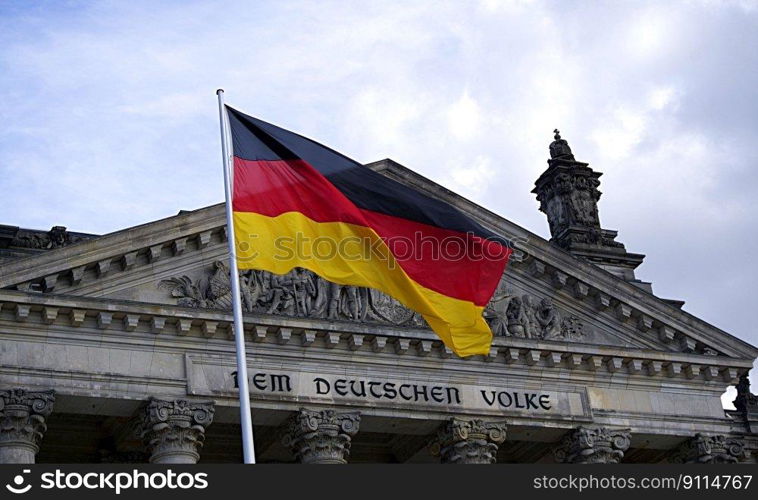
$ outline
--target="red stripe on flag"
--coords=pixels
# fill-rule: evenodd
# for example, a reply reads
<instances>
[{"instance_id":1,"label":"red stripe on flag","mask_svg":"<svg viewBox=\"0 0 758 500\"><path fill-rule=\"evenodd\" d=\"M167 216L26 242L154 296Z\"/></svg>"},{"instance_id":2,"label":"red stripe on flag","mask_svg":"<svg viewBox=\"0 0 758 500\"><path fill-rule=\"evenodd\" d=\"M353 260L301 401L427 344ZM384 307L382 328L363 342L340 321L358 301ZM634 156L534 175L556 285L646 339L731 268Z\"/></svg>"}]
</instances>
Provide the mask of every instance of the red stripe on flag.
<instances>
[{"instance_id":1,"label":"red stripe on flag","mask_svg":"<svg viewBox=\"0 0 758 500\"><path fill-rule=\"evenodd\" d=\"M363 210L362 213L368 223L384 241L407 274L418 283L437 292L450 296L470 301L479 306L485 306L496 289L512 250L496 242L485 240L477 236L457 232L371 211Z\"/></svg>"},{"instance_id":2,"label":"red stripe on flag","mask_svg":"<svg viewBox=\"0 0 758 500\"><path fill-rule=\"evenodd\" d=\"M358 208L321 174L303 160L255 161L235 158L233 210L239 212L251 212L273 217L289 212L298 212L317 222L344 222L372 228L385 242L397 261L411 278L421 285L444 295L472 302L483 307L491 297L504 271L511 249L500 244L480 237Z\"/></svg>"},{"instance_id":3,"label":"red stripe on flag","mask_svg":"<svg viewBox=\"0 0 758 500\"><path fill-rule=\"evenodd\" d=\"M355 205L349 200L320 173L303 160L246 160L234 157L233 211L251 212L273 217L292 211L300 212L316 222L346 222L366 226L366 222Z\"/></svg>"}]
</instances>

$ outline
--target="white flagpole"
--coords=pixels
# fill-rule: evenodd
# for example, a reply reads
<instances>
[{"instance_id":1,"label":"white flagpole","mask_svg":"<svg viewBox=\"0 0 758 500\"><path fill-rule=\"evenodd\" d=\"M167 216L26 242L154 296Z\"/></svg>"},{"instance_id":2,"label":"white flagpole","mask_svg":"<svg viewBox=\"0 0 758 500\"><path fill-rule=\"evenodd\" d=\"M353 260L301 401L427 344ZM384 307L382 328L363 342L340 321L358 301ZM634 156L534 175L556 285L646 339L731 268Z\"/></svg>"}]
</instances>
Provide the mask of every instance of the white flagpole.
<instances>
[{"instance_id":1,"label":"white flagpole","mask_svg":"<svg viewBox=\"0 0 758 500\"><path fill-rule=\"evenodd\" d=\"M224 175L228 240L230 263L230 276L232 295L233 312L237 365L237 377L239 392L241 428L244 460L244 464L255 464L254 442L249 394L246 356L239 278L237 264L232 209L232 172L231 168L232 161L231 142L227 115L224 105L224 89L217 89L218 98Z\"/></svg>"}]
</instances>

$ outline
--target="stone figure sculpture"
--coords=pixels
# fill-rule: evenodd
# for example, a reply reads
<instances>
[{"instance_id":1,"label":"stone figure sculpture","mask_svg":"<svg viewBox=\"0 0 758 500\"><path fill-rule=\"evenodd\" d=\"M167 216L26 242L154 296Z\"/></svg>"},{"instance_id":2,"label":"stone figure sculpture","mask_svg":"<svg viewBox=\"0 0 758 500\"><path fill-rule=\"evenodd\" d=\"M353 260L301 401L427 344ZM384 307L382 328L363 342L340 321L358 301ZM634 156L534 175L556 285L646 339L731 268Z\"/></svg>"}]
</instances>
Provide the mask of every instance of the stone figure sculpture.
<instances>
[{"instance_id":1,"label":"stone figure sculpture","mask_svg":"<svg viewBox=\"0 0 758 500\"><path fill-rule=\"evenodd\" d=\"M503 314L498 313L497 308L489 307L485 317L489 322L495 336L511 336L519 338L529 338L551 340L579 340L585 337L587 333L584 323L578 317L563 315L560 311L548 297L538 302L532 295L525 294L521 296L510 296ZM504 317L506 328L501 327Z\"/></svg>"},{"instance_id":2,"label":"stone figure sculpture","mask_svg":"<svg viewBox=\"0 0 758 500\"><path fill-rule=\"evenodd\" d=\"M508 331L514 336L523 338L527 336L527 332L525 326L528 322L526 316L524 307L520 298L518 297L513 297L509 303L506 311Z\"/></svg>"},{"instance_id":3,"label":"stone figure sculpture","mask_svg":"<svg viewBox=\"0 0 758 500\"><path fill-rule=\"evenodd\" d=\"M526 338L541 338L539 324L536 315L535 299L529 295L524 295L522 298L522 302L524 310L524 331Z\"/></svg>"},{"instance_id":4,"label":"stone figure sculpture","mask_svg":"<svg viewBox=\"0 0 758 500\"><path fill-rule=\"evenodd\" d=\"M557 309L553 305L552 301L548 298L544 298L540 303L539 307L536 312L536 317L543 334L542 338L548 339L560 337L561 331L561 316Z\"/></svg>"},{"instance_id":5,"label":"stone figure sculpture","mask_svg":"<svg viewBox=\"0 0 758 500\"><path fill-rule=\"evenodd\" d=\"M21 233L14 238L10 245L23 248L42 249L52 249L59 248L82 241L86 238L69 233L66 227L62 226L54 226L46 233L34 233L21 231Z\"/></svg>"}]
</instances>

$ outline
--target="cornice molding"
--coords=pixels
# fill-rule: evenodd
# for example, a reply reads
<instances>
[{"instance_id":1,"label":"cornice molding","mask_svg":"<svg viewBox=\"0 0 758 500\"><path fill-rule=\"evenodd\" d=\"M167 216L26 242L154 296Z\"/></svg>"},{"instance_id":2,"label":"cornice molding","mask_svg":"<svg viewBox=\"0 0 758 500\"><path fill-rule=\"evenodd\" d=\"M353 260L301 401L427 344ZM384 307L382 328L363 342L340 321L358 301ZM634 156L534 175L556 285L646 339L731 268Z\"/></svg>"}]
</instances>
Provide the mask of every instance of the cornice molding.
<instances>
[{"instance_id":1,"label":"cornice molding","mask_svg":"<svg viewBox=\"0 0 758 500\"><path fill-rule=\"evenodd\" d=\"M28 290L31 284L50 282L59 279L66 279L79 283L86 272L96 279L107 276L111 272L129 270L141 259L147 265L159 259L182 254L189 245L195 250L202 250L208 245L213 234L222 241L226 241L224 205L218 204L209 207L133 227L26 258L16 260L3 265L3 272L0 278L0 288L16 287Z\"/></svg>"},{"instance_id":2,"label":"cornice molding","mask_svg":"<svg viewBox=\"0 0 758 500\"><path fill-rule=\"evenodd\" d=\"M596 376L601 373L624 374L632 378L654 377L694 382L699 380L733 384L752 367L752 360L687 353L664 352L630 348L503 337L494 339L490 355L458 359L428 330L360 324L344 321L333 321L254 314L244 314L246 340L274 346L295 346L299 348L340 350L410 357L436 358L481 370L489 363L499 363L531 370L559 371L564 370ZM25 327L38 324L47 330L52 327L62 327L71 331L81 328L113 333L115 342L123 334L139 331L161 336L164 342L171 338L194 337L232 342L231 312L113 300L76 297L0 290L0 321L21 324ZM105 334L100 341L108 340Z\"/></svg>"}]
</instances>

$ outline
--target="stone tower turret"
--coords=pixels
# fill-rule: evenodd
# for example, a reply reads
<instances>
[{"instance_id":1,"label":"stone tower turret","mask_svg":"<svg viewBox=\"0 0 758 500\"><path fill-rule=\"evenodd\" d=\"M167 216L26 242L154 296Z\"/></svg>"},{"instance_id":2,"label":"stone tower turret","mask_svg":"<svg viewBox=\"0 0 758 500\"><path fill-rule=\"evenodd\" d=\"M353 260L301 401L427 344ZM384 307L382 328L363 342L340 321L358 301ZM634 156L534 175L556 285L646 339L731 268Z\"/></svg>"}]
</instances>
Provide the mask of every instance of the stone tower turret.
<instances>
[{"instance_id":1,"label":"stone tower turret","mask_svg":"<svg viewBox=\"0 0 758 500\"><path fill-rule=\"evenodd\" d=\"M593 171L587 164L576 160L567 142L556 128L553 142L549 145L550 157L547 170L538 178L532 191L540 203L540 210L547 215L551 236L550 241L578 257L584 258L614 274L652 293L651 285L636 279L634 271L643 261L644 255L627 252L623 244L616 241L617 231L602 228L599 219L598 204L601 194L599 190L601 173Z\"/></svg>"}]
</instances>

